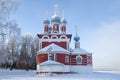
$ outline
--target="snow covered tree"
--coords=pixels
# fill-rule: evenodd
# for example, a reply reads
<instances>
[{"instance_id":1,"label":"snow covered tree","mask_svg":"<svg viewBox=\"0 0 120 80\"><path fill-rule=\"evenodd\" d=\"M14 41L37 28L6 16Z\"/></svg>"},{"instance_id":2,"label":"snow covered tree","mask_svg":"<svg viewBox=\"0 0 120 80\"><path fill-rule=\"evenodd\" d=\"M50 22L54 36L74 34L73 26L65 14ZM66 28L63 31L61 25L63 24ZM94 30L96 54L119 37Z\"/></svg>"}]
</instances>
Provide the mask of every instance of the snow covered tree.
<instances>
[{"instance_id":1,"label":"snow covered tree","mask_svg":"<svg viewBox=\"0 0 120 80\"><path fill-rule=\"evenodd\" d=\"M7 50L11 56L11 60L12 58L13 62L16 62L17 60L18 54L19 56L20 48L20 44L17 38L15 37L17 36L11 36L9 42L8 40Z\"/></svg>"},{"instance_id":2,"label":"snow covered tree","mask_svg":"<svg viewBox=\"0 0 120 80\"><path fill-rule=\"evenodd\" d=\"M5 63L5 59L4 61L5 57L9 54L8 53L5 49L5 45L9 42L8 41L12 34L17 34L15 33L20 34L21 33L20 28L19 29L15 21L11 19L12 14L16 11L19 1L20 0L0 0L0 63Z\"/></svg>"}]
</instances>

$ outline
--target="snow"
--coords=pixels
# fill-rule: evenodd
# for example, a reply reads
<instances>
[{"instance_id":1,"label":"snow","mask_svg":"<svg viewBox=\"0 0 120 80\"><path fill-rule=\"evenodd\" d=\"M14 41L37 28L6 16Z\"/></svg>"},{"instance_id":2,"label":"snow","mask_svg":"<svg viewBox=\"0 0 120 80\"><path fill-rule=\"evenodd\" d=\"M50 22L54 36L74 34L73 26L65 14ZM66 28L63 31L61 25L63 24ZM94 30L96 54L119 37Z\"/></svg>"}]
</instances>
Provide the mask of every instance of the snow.
<instances>
[{"instance_id":1,"label":"snow","mask_svg":"<svg viewBox=\"0 0 120 80\"><path fill-rule=\"evenodd\" d=\"M44 65L46 66L41 66L37 68L37 72L62 72L62 70L63 66L61 65L53 65L55 66L51 65Z\"/></svg>"},{"instance_id":2,"label":"snow","mask_svg":"<svg viewBox=\"0 0 120 80\"><path fill-rule=\"evenodd\" d=\"M81 48L75 48L72 53L73 54L92 54L90 53L85 50Z\"/></svg>"},{"instance_id":3,"label":"snow","mask_svg":"<svg viewBox=\"0 0 120 80\"><path fill-rule=\"evenodd\" d=\"M63 64L55 61L49 60L47 61L46 61L42 63L37 65L37 72L70 72L70 70L69 66ZM54 65L54 66L53 67L53 65Z\"/></svg>"},{"instance_id":4,"label":"snow","mask_svg":"<svg viewBox=\"0 0 120 80\"><path fill-rule=\"evenodd\" d=\"M82 73L92 73L93 72L92 67L92 65L80 65L82 66L76 65L71 65L70 68L72 72L76 72L81 74Z\"/></svg>"},{"instance_id":5,"label":"snow","mask_svg":"<svg viewBox=\"0 0 120 80\"><path fill-rule=\"evenodd\" d=\"M30 69L30 71L22 70L11 70L13 71L7 70L0 70L0 80L120 80L120 71L97 71L90 74L91 73L85 74L69 74L55 75L48 75L44 76L46 75L42 75L40 76L41 75L36 75L36 71L35 70L31 71Z\"/></svg>"},{"instance_id":6,"label":"snow","mask_svg":"<svg viewBox=\"0 0 120 80\"><path fill-rule=\"evenodd\" d=\"M42 49L38 51L38 53L41 52L47 52L45 51L50 52L63 52L68 54L71 53L67 50L66 50L63 48L53 43L47 46L48 47L42 48Z\"/></svg>"}]
</instances>

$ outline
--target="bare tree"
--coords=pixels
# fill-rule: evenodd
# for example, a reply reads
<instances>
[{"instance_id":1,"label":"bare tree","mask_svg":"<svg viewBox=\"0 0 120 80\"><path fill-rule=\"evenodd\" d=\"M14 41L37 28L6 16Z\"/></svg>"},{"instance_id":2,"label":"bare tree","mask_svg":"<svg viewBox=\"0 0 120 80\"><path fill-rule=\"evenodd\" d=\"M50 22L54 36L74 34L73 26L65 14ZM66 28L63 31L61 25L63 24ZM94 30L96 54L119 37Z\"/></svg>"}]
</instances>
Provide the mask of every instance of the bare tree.
<instances>
[{"instance_id":1,"label":"bare tree","mask_svg":"<svg viewBox=\"0 0 120 80\"><path fill-rule=\"evenodd\" d=\"M36 37L33 38L30 34L24 34L26 35L22 36L21 48L20 61L19 60L20 66L19 67L23 69L24 68L25 69L26 67L27 71L29 69L36 69L36 54L39 48L38 46L39 44L39 39ZM27 66L24 66L25 64ZM21 66L22 64L23 66Z\"/></svg>"},{"instance_id":2,"label":"bare tree","mask_svg":"<svg viewBox=\"0 0 120 80\"><path fill-rule=\"evenodd\" d=\"M22 44L21 51L21 59L25 61L26 61L27 67L26 67L28 71L29 67L28 69L30 62L30 58L32 55L31 50L32 40L32 36L29 34L25 34L22 38L22 42L21 46Z\"/></svg>"},{"instance_id":3,"label":"bare tree","mask_svg":"<svg viewBox=\"0 0 120 80\"><path fill-rule=\"evenodd\" d=\"M35 36L32 42L32 46L31 53L32 53L31 62L30 67L31 65L31 69L36 69L36 56L37 52L39 49L39 40L37 36Z\"/></svg>"}]
</instances>

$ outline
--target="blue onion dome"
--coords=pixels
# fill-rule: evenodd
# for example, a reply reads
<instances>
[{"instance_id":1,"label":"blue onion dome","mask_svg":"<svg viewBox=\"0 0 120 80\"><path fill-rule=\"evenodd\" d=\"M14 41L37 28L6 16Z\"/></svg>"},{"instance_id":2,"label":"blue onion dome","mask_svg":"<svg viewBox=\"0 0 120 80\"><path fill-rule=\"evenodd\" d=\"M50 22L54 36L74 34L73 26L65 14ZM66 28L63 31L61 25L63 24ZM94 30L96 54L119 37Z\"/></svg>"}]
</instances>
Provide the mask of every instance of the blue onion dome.
<instances>
[{"instance_id":1,"label":"blue onion dome","mask_svg":"<svg viewBox=\"0 0 120 80\"><path fill-rule=\"evenodd\" d=\"M47 19L46 19L42 22L45 24L50 24L50 21Z\"/></svg>"},{"instance_id":2,"label":"blue onion dome","mask_svg":"<svg viewBox=\"0 0 120 80\"><path fill-rule=\"evenodd\" d=\"M57 16L57 15L53 15L55 16L52 16L51 20L52 24L53 22L57 22L60 23L60 19L61 21L60 17Z\"/></svg>"},{"instance_id":3,"label":"blue onion dome","mask_svg":"<svg viewBox=\"0 0 120 80\"><path fill-rule=\"evenodd\" d=\"M66 19L62 18L61 21L61 23L66 24L67 24L67 23Z\"/></svg>"},{"instance_id":4,"label":"blue onion dome","mask_svg":"<svg viewBox=\"0 0 120 80\"><path fill-rule=\"evenodd\" d=\"M80 37L79 36L75 36L74 39L77 43L80 39Z\"/></svg>"}]
</instances>

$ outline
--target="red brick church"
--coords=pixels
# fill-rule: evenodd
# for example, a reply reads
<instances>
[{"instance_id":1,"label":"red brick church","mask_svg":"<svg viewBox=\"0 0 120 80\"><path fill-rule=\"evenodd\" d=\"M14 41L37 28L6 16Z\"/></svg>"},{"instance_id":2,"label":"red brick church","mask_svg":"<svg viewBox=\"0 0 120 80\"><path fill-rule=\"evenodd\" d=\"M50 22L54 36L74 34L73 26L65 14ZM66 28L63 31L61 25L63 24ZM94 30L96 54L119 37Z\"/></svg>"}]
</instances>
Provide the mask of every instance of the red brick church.
<instances>
[{"instance_id":1,"label":"red brick church","mask_svg":"<svg viewBox=\"0 0 120 80\"><path fill-rule=\"evenodd\" d=\"M56 11L55 9L55 13L51 18L51 20L50 20L46 17L47 18L43 21L44 27L44 33L42 34L37 34L37 35L39 38L39 51L37 53L37 60L36 58L37 66L37 74L51 73L60 74L77 73L85 73L92 72L92 53L90 53L86 51L80 47L80 41L79 43L80 38L77 34L77 32L76 31L76 36L74 38L75 43L75 47L72 51L70 48L70 45L72 34L70 34L66 33L67 27L67 22L63 14L63 17L61 18L58 16Z\"/></svg>"}]
</instances>

